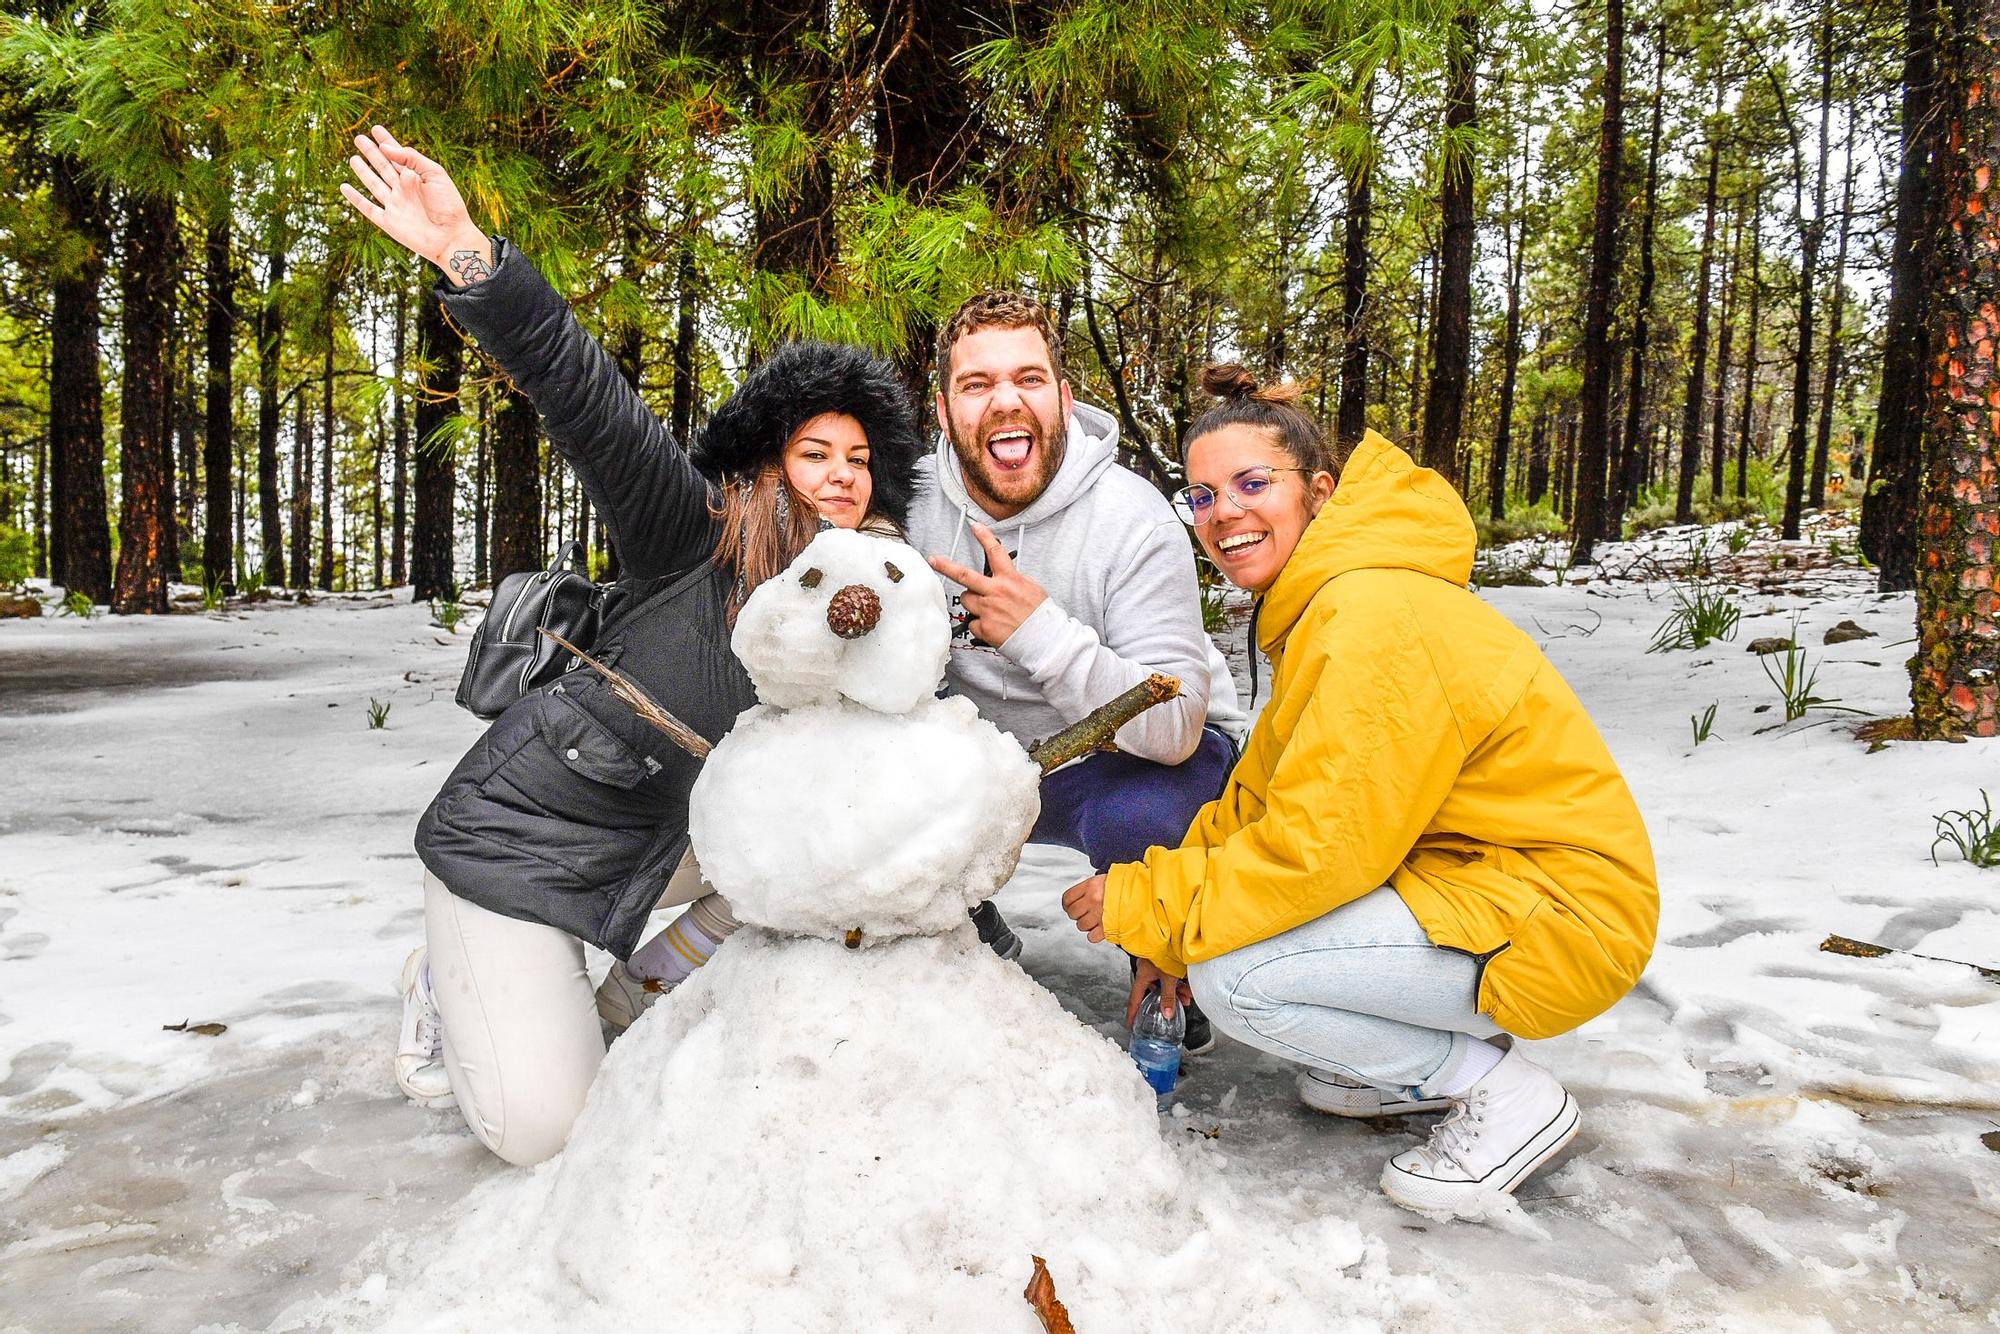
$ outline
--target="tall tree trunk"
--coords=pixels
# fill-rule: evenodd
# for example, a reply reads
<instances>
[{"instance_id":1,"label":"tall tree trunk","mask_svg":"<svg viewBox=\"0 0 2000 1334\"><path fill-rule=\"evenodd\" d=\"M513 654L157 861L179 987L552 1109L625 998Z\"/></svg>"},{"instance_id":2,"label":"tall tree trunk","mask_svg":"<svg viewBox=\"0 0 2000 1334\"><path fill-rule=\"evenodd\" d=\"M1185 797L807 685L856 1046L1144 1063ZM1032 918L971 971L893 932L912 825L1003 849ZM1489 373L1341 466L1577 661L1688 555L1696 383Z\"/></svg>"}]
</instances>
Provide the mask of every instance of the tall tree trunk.
<instances>
[{"instance_id":1,"label":"tall tree trunk","mask_svg":"<svg viewBox=\"0 0 2000 1334\"><path fill-rule=\"evenodd\" d=\"M292 501L290 509L290 536L291 548L290 585L295 590L308 589L311 584L311 530L314 481L313 426L305 385L298 388L294 403L294 445L292 457Z\"/></svg>"},{"instance_id":2,"label":"tall tree trunk","mask_svg":"<svg viewBox=\"0 0 2000 1334\"><path fill-rule=\"evenodd\" d=\"M1693 521L1694 482L1700 458L1701 413L1706 393L1706 361L1708 349L1710 300L1719 171L1719 131L1711 133L1705 191L1704 217L1695 309L1689 356L1690 365L1681 423L1679 465L1677 481L1675 523L1684 525ZM1718 86L1716 117L1720 118L1722 99Z\"/></svg>"},{"instance_id":3,"label":"tall tree trunk","mask_svg":"<svg viewBox=\"0 0 2000 1334\"><path fill-rule=\"evenodd\" d=\"M420 301L416 322L416 351L425 376L415 410L415 495L410 557L410 575L414 601L457 597L453 549L454 533L455 455L446 428L459 409L460 353L458 341L437 301L426 293Z\"/></svg>"},{"instance_id":4,"label":"tall tree trunk","mask_svg":"<svg viewBox=\"0 0 2000 1334\"><path fill-rule=\"evenodd\" d=\"M1573 526L1573 564L1590 562L1594 545L1607 531L1605 471L1611 436L1610 397L1614 352L1610 337L1611 309L1615 288L1617 227L1622 205L1619 175L1623 141L1622 69L1625 28L1623 0L1606 0L1606 40L1590 273L1586 292L1582 381Z\"/></svg>"},{"instance_id":5,"label":"tall tree trunk","mask_svg":"<svg viewBox=\"0 0 2000 1334\"><path fill-rule=\"evenodd\" d=\"M2000 172L2000 109L1992 95L2000 85L2000 0L1944 0L1935 109L1941 120L1936 159L1936 229L1930 293L1931 388L1927 426L1928 448L1917 551L1918 650L1913 660L1912 698L1916 735L1925 738L2000 735L2000 608L1996 608L1995 576L2000 550L2000 349L1993 313L2000 304Z\"/></svg>"},{"instance_id":6,"label":"tall tree trunk","mask_svg":"<svg viewBox=\"0 0 2000 1334\"><path fill-rule=\"evenodd\" d=\"M385 556L384 532L383 467L386 451L386 433L378 404L373 416L373 424L370 466L370 490L369 503L372 538L371 565L371 587L378 590L383 587Z\"/></svg>"},{"instance_id":7,"label":"tall tree trunk","mask_svg":"<svg viewBox=\"0 0 2000 1334\"><path fill-rule=\"evenodd\" d=\"M1439 284L1434 329L1434 359L1426 403L1421 461L1456 484L1458 480L1458 453L1469 369L1471 301L1470 279L1474 246L1473 149L1463 141L1476 124L1477 15L1470 0L1459 0L1448 52L1448 84L1440 195L1441 223Z\"/></svg>"},{"instance_id":8,"label":"tall tree trunk","mask_svg":"<svg viewBox=\"0 0 2000 1334\"><path fill-rule=\"evenodd\" d=\"M1927 418L1927 378L1930 373L1928 291L1930 261L1936 234L1933 219L1933 157L1941 151L1939 116L1934 114L1936 45L1935 0L1907 0L1902 84L1901 148L1879 394L1869 476L1858 537L1863 553L1876 563L1881 591L1901 591L1915 587L1916 517L1925 450L1923 436Z\"/></svg>"},{"instance_id":9,"label":"tall tree trunk","mask_svg":"<svg viewBox=\"0 0 2000 1334\"><path fill-rule=\"evenodd\" d=\"M545 562L541 529L542 484L539 453L539 414L525 395L510 387L494 406L491 445L493 496L491 577L495 584L513 572L543 568Z\"/></svg>"},{"instance_id":10,"label":"tall tree trunk","mask_svg":"<svg viewBox=\"0 0 2000 1334\"><path fill-rule=\"evenodd\" d=\"M1723 495L1726 464L1727 398L1738 280L1742 257L1743 210L1739 204L1735 211L1734 234L1725 276L1723 280L1724 301L1714 388L1711 403L1710 499L1719 503Z\"/></svg>"},{"instance_id":11,"label":"tall tree trunk","mask_svg":"<svg viewBox=\"0 0 2000 1334\"><path fill-rule=\"evenodd\" d=\"M684 445L691 441L696 416L699 382L697 374L698 296L699 276L691 253L684 252L680 259L677 277L677 324L673 348L671 421L674 437Z\"/></svg>"},{"instance_id":12,"label":"tall tree trunk","mask_svg":"<svg viewBox=\"0 0 2000 1334\"><path fill-rule=\"evenodd\" d=\"M155 195L133 195L127 200L121 276L122 318L121 469L123 492L119 530L120 545L111 606L118 613L164 613L167 609L167 530L171 518L163 506L173 462L165 393L167 386L167 328L172 316L174 199Z\"/></svg>"},{"instance_id":13,"label":"tall tree trunk","mask_svg":"<svg viewBox=\"0 0 2000 1334\"><path fill-rule=\"evenodd\" d=\"M1529 441L1525 488L1528 505L1538 505L1547 493L1550 480L1548 449L1549 423L1547 409L1543 408L1536 411Z\"/></svg>"},{"instance_id":14,"label":"tall tree trunk","mask_svg":"<svg viewBox=\"0 0 2000 1334\"><path fill-rule=\"evenodd\" d=\"M1368 155L1347 174L1347 207L1343 227L1342 309L1343 344L1336 438L1350 445L1359 440L1366 428L1367 382L1370 356L1366 322L1366 307L1370 273L1369 243L1372 208L1373 154ZM1371 77L1363 88L1358 113L1371 132L1374 82Z\"/></svg>"},{"instance_id":15,"label":"tall tree trunk","mask_svg":"<svg viewBox=\"0 0 2000 1334\"><path fill-rule=\"evenodd\" d=\"M1653 101L1642 209L1640 245L1640 283L1631 342L1621 469L1616 503L1607 519L1615 526L1626 507L1635 503L1645 464L1648 437L1643 426L1646 403L1646 379L1650 349L1650 315L1656 276L1654 249L1657 216L1658 166L1664 102L1664 74L1668 44L1665 31L1655 28L1654 37L1657 50Z\"/></svg>"},{"instance_id":16,"label":"tall tree trunk","mask_svg":"<svg viewBox=\"0 0 2000 1334\"><path fill-rule=\"evenodd\" d=\"M406 356L406 336L409 296L403 280L393 285L394 299L393 332L394 382L392 401L391 451L392 455L390 584L400 586L409 578L407 558L409 457L409 419L405 398L405 386L409 368Z\"/></svg>"},{"instance_id":17,"label":"tall tree trunk","mask_svg":"<svg viewBox=\"0 0 2000 1334\"><path fill-rule=\"evenodd\" d=\"M1760 268L1761 258L1761 180L1751 190L1751 231L1750 306L1748 314L1748 338L1743 374L1741 409L1737 439L1737 468L1734 490L1738 499L1747 499L1747 476L1753 420L1753 403L1759 368L1758 356L1760 332L1761 292Z\"/></svg>"},{"instance_id":18,"label":"tall tree trunk","mask_svg":"<svg viewBox=\"0 0 2000 1334\"><path fill-rule=\"evenodd\" d=\"M483 390L478 393L478 417L475 449L474 508L474 579L476 583L488 582L490 577L490 542L491 524L489 479L491 440L491 393Z\"/></svg>"},{"instance_id":19,"label":"tall tree trunk","mask_svg":"<svg viewBox=\"0 0 2000 1334\"><path fill-rule=\"evenodd\" d=\"M324 339L322 366L320 485L321 491L321 543L319 587L328 591L334 587L334 465L335 443L334 392L334 330L333 311L336 289L330 286L326 294L322 331ZM346 586L352 587L351 573Z\"/></svg>"},{"instance_id":20,"label":"tall tree trunk","mask_svg":"<svg viewBox=\"0 0 2000 1334\"><path fill-rule=\"evenodd\" d=\"M1828 0L1822 0L1819 38L1821 101L1813 217L1801 227L1801 261L1796 303L1798 327L1793 372L1791 416L1787 439L1788 470L1781 534L1785 540L1796 540L1800 537L1809 447L1808 433L1812 400L1811 379L1815 328L1814 301L1816 293L1818 256L1825 232L1833 55L1832 21ZM1800 197L1802 182L1794 182L1794 216L1801 211Z\"/></svg>"},{"instance_id":21,"label":"tall tree trunk","mask_svg":"<svg viewBox=\"0 0 2000 1334\"><path fill-rule=\"evenodd\" d=\"M1518 219L1507 218L1507 256L1506 320L1503 357L1503 373L1498 410L1498 420L1489 475L1489 516L1496 521L1504 519L1516 389L1521 348L1521 293L1526 235L1528 177L1526 152L1524 147L1522 182L1523 194ZM1507 210L1513 212L1511 170L1505 187Z\"/></svg>"},{"instance_id":22,"label":"tall tree trunk","mask_svg":"<svg viewBox=\"0 0 2000 1334\"><path fill-rule=\"evenodd\" d=\"M1427 327L1434 284L1432 274L1433 253L1428 250L1420 257L1412 346L1422 352L1408 359L1409 377L1405 439L1411 448L1419 448L1419 410L1425 396L1423 368L1431 357L1431 345L1435 337L1433 332L1427 342Z\"/></svg>"},{"instance_id":23,"label":"tall tree trunk","mask_svg":"<svg viewBox=\"0 0 2000 1334\"><path fill-rule=\"evenodd\" d=\"M104 469L103 390L100 369L100 290L110 238L103 219L107 208L102 191L85 184L79 163L60 154L51 161L51 197L60 227L80 239L74 264L58 271L53 283L48 426L51 481L50 567L52 579L70 591L86 593L94 603L109 603L112 591L111 548Z\"/></svg>"},{"instance_id":24,"label":"tall tree trunk","mask_svg":"<svg viewBox=\"0 0 2000 1334\"><path fill-rule=\"evenodd\" d=\"M281 407L280 372L283 335L281 289L285 278L286 255L281 241L270 250L267 263L267 286L259 323L259 376L258 465L263 581L270 586L286 584L278 446Z\"/></svg>"},{"instance_id":25,"label":"tall tree trunk","mask_svg":"<svg viewBox=\"0 0 2000 1334\"><path fill-rule=\"evenodd\" d=\"M1854 110L1851 100L1846 110L1845 159L1839 234L1831 286L1828 337L1811 477L1809 504L1816 509L1824 507L1829 464L1832 423L1843 358L1841 340L1845 301L1844 283L1850 236L1855 172L1854 145Z\"/></svg>"},{"instance_id":26,"label":"tall tree trunk","mask_svg":"<svg viewBox=\"0 0 2000 1334\"><path fill-rule=\"evenodd\" d=\"M203 557L204 584L231 593L235 592L235 569L231 543L232 516L233 402L231 375L235 313L229 212L221 207L210 220L205 234L204 271L206 376L205 387L204 464L206 488Z\"/></svg>"}]
</instances>

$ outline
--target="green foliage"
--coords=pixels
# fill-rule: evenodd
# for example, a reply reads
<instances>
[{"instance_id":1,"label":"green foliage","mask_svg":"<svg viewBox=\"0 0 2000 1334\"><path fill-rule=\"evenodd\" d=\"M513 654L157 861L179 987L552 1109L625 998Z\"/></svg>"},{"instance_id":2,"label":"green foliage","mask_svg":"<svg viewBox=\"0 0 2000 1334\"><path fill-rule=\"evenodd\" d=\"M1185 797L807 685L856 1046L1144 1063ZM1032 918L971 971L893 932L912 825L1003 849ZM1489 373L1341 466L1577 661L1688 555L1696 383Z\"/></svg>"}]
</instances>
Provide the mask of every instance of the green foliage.
<instances>
[{"instance_id":1,"label":"green foliage","mask_svg":"<svg viewBox=\"0 0 2000 1334\"><path fill-rule=\"evenodd\" d=\"M1837 697L1821 697L1817 695L1817 667L1811 664L1807 652L1798 645L1798 621L1795 616L1788 639L1792 646L1785 650L1760 656L1760 666L1780 693L1784 704L1786 722L1796 721L1809 711L1818 710L1858 713L1865 711L1840 704Z\"/></svg>"},{"instance_id":2,"label":"green foliage","mask_svg":"<svg viewBox=\"0 0 2000 1334\"><path fill-rule=\"evenodd\" d=\"M1697 577L1672 585L1673 607L1649 644L1647 652L1653 653L1684 649L1699 650L1712 642L1734 639L1742 611L1722 585Z\"/></svg>"},{"instance_id":3,"label":"green foliage","mask_svg":"<svg viewBox=\"0 0 2000 1334\"><path fill-rule=\"evenodd\" d=\"M465 608L456 598L435 598L429 603L435 625L454 634L465 615Z\"/></svg>"},{"instance_id":4,"label":"green foliage","mask_svg":"<svg viewBox=\"0 0 2000 1334\"><path fill-rule=\"evenodd\" d=\"M95 610L95 605L89 595L81 590L69 590L61 603L61 613L89 620Z\"/></svg>"},{"instance_id":5,"label":"green foliage","mask_svg":"<svg viewBox=\"0 0 2000 1334\"><path fill-rule=\"evenodd\" d=\"M202 606L205 611L218 611L226 605L227 596L222 581L217 579L204 582L202 589Z\"/></svg>"},{"instance_id":6,"label":"green foliage","mask_svg":"<svg viewBox=\"0 0 2000 1334\"><path fill-rule=\"evenodd\" d=\"M1473 515L1478 547L1502 546L1529 538L1553 536L1567 532L1567 524L1556 511L1552 500L1545 498L1534 506L1514 505L1509 507L1504 518L1495 521L1489 514L1481 513Z\"/></svg>"},{"instance_id":7,"label":"green foliage","mask_svg":"<svg viewBox=\"0 0 2000 1334\"><path fill-rule=\"evenodd\" d=\"M1935 866L1939 846L1954 846L1964 860L1982 869L2000 865L2000 822L1996 822L1987 792L1981 788L1982 806L1977 810L1948 810L1934 816L1935 837L1930 849L1930 856Z\"/></svg>"},{"instance_id":8,"label":"green foliage","mask_svg":"<svg viewBox=\"0 0 2000 1334\"><path fill-rule=\"evenodd\" d=\"M384 730L392 706L391 702L370 697L368 703L368 726L370 730Z\"/></svg>"},{"instance_id":9,"label":"green foliage","mask_svg":"<svg viewBox=\"0 0 2000 1334\"><path fill-rule=\"evenodd\" d=\"M1690 721L1694 744L1698 746L1711 738L1713 734L1713 727L1718 707L1718 702L1711 702L1700 715L1690 715Z\"/></svg>"},{"instance_id":10,"label":"green foliage","mask_svg":"<svg viewBox=\"0 0 2000 1334\"><path fill-rule=\"evenodd\" d=\"M33 540L29 533L0 522L0 587L19 585L34 574Z\"/></svg>"}]
</instances>

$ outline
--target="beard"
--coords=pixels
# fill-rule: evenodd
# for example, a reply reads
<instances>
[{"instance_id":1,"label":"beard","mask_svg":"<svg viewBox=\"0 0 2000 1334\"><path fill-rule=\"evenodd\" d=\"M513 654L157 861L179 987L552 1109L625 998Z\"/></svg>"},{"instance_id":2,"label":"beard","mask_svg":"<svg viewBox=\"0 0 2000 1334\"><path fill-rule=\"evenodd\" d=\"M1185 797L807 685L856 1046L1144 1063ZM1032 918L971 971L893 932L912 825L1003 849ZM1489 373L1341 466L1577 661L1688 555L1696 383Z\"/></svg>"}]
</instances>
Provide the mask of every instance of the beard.
<instances>
[{"instance_id":1,"label":"beard","mask_svg":"<svg viewBox=\"0 0 2000 1334\"><path fill-rule=\"evenodd\" d=\"M973 497L997 517L1007 517L996 511L1018 512L1042 494L1059 470L1067 449L1067 423L1058 404L1050 419L1043 419L1028 407L967 425L952 415L950 440ZM1001 467L988 449L993 436L1016 430L1026 432L1031 443L1025 466L1010 469Z\"/></svg>"}]
</instances>

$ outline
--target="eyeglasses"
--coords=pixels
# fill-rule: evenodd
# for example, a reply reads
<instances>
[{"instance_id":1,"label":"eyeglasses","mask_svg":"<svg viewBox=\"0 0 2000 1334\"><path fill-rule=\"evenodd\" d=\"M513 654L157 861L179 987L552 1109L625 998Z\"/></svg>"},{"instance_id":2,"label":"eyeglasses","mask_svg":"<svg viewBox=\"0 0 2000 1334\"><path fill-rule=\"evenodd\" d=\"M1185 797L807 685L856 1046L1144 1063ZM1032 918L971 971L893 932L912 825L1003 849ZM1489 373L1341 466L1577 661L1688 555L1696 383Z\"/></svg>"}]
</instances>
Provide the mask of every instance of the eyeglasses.
<instances>
[{"instance_id":1,"label":"eyeglasses","mask_svg":"<svg viewBox=\"0 0 2000 1334\"><path fill-rule=\"evenodd\" d=\"M1271 488L1274 475L1280 473L1310 471L1303 468L1276 468L1258 465L1243 469L1232 475L1223 485L1223 493L1242 509L1254 509L1262 503ZM1216 498L1215 489L1203 484L1190 484L1178 490L1171 497L1172 506L1183 522L1192 527L1201 527L1212 517Z\"/></svg>"}]
</instances>

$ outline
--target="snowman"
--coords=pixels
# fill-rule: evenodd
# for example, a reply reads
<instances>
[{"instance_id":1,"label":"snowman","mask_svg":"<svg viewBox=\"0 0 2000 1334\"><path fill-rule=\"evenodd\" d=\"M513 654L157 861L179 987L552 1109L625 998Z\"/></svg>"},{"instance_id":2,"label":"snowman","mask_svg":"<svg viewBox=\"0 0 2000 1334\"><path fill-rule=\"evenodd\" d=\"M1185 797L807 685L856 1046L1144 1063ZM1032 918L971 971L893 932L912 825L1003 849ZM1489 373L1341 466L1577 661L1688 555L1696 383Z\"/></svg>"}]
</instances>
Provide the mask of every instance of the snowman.
<instances>
[{"instance_id":1,"label":"snowman","mask_svg":"<svg viewBox=\"0 0 2000 1334\"><path fill-rule=\"evenodd\" d=\"M741 611L732 642L761 700L711 752L694 790L691 829L704 874L746 924L710 963L650 1010L612 1049L565 1151L524 1180L495 1183L413 1289L396 1294L388 1325L413 1329L664 1327L700 1331L919 1331L1036 1334L1045 1327L1022 1293L1043 1256L1058 1297L1084 1334L1166 1327L1222 1331L1326 1327L1343 1314L1382 1314L1381 1254L1347 1223L1312 1215L1245 1224L1232 1193L1195 1147L1168 1146L1152 1093L1122 1049L1065 1012L1050 993L979 943L966 911L1009 879L1038 811L1038 765L963 699L936 697L950 643L943 588L917 551L887 538L838 529L820 534L787 570L759 587ZM1377 1279L1358 1286L1341 1270L1365 1260Z\"/></svg>"}]
</instances>

